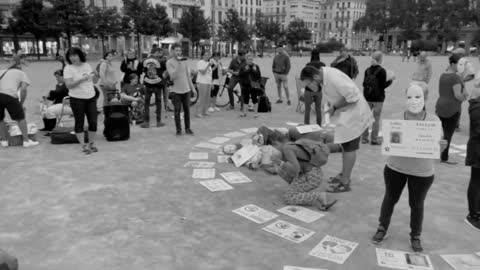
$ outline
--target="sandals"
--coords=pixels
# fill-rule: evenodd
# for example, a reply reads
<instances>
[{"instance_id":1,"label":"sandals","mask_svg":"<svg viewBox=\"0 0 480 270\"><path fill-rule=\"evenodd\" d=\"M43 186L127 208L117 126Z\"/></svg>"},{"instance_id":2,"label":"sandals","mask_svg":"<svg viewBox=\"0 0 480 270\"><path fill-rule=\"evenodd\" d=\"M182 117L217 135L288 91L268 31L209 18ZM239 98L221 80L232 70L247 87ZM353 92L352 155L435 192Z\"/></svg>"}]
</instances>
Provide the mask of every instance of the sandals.
<instances>
[{"instance_id":1,"label":"sandals","mask_svg":"<svg viewBox=\"0 0 480 270\"><path fill-rule=\"evenodd\" d=\"M338 177L342 175L342 173L339 173L339 174L333 177L330 177L330 179L328 181L329 184L337 184L341 182L341 179Z\"/></svg>"},{"instance_id":2,"label":"sandals","mask_svg":"<svg viewBox=\"0 0 480 270\"><path fill-rule=\"evenodd\" d=\"M330 186L327 190L327 192L332 193L340 193L347 192L351 191L350 184L350 182L347 183L349 184L345 184L341 182L337 184L339 185L334 186Z\"/></svg>"},{"instance_id":3,"label":"sandals","mask_svg":"<svg viewBox=\"0 0 480 270\"><path fill-rule=\"evenodd\" d=\"M317 208L321 211L328 211L332 206L336 204L338 200L335 200L331 202L326 204L322 204Z\"/></svg>"}]
</instances>

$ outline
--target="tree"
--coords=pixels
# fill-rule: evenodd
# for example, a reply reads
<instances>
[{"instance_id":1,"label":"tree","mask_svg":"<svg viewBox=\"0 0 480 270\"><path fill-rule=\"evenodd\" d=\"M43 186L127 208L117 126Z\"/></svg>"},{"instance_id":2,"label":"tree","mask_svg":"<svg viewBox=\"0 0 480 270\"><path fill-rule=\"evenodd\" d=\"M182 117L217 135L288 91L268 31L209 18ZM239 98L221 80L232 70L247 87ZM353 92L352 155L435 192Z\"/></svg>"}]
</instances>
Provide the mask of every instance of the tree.
<instances>
[{"instance_id":1,"label":"tree","mask_svg":"<svg viewBox=\"0 0 480 270\"><path fill-rule=\"evenodd\" d=\"M49 17L48 27L57 31L65 33L67 37L68 46L71 47L71 39L72 35L77 34L83 34L87 35L91 34L91 29L92 29L86 7L85 6L85 1L81 0L47 0L51 3L52 7L49 11L48 19Z\"/></svg>"},{"instance_id":2,"label":"tree","mask_svg":"<svg viewBox=\"0 0 480 270\"><path fill-rule=\"evenodd\" d=\"M155 32L155 28L159 27L153 19L156 16L155 11L151 4L149 0L123 0L124 8L123 6L124 19L122 24L126 32L127 31L135 33L137 43L139 48L141 48L140 35L153 35ZM137 50L139 60L141 57L141 53L140 49Z\"/></svg>"},{"instance_id":3,"label":"tree","mask_svg":"<svg viewBox=\"0 0 480 270\"><path fill-rule=\"evenodd\" d=\"M22 0L20 4L12 13L12 20L9 22L16 25L13 26L16 32L15 34L20 34L29 33L33 35L35 39L35 49L38 59L40 59L40 54L39 41L45 37L47 26L46 14L44 6L42 0Z\"/></svg>"},{"instance_id":4,"label":"tree","mask_svg":"<svg viewBox=\"0 0 480 270\"><path fill-rule=\"evenodd\" d=\"M196 47L198 53L198 46L201 39L209 39L211 35L211 24L210 20L205 18L202 10L197 6L191 6L183 12L182 16L179 21L179 25L178 32L184 36L190 39L192 43L192 52Z\"/></svg>"},{"instance_id":5,"label":"tree","mask_svg":"<svg viewBox=\"0 0 480 270\"><path fill-rule=\"evenodd\" d=\"M241 19L237 11L233 9L229 9L226 14L227 18L220 23L219 34L221 40L228 41L233 43L238 42L238 47L240 48L242 44L246 41L250 39L249 33L246 21ZM233 50L232 53L233 55Z\"/></svg>"},{"instance_id":6,"label":"tree","mask_svg":"<svg viewBox=\"0 0 480 270\"><path fill-rule=\"evenodd\" d=\"M297 46L298 47L299 42L311 39L311 33L310 31L305 24L306 23L302 20L297 18L289 23L289 24L286 31L286 37L289 44L293 46Z\"/></svg>"},{"instance_id":7,"label":"tree","mask_svg":"<svg viewBox=\"0 0 480 270\"><path fill-rule=\"evenodd\" d=\"M118 12L117 7L101 8L94 6L90 6L89 11L90 23L92 27L92 35L97 36L101 40L102 48L102 54L106 53L105 52L105 38L111 35L119 35L122 31L122 18Z\"/></svg>"},{"instance_id":8,"label":"tree","mask_svg":"<svg viewBox=\"0 0 480 270\"><path fill-rule=\"evenodd\" d=\"M170 34L174 31L171 21L168 17L168 15L166 11L166 7L156 3L152 10L152 19L156 25L156 26L153 33L157 38L157 43L159 43L159 39L160 37L164 37Z\"/></svg>"},{"instance_id":9,"label":"tree","mask_svg":"<svg viewBox=\"0 0 480 270\"><path fill-rule=\"evenodd\" d=\"M358 23L355 24L356 28L360 29L368 27L368 29L381 34L382 38L385 38L388 31L392 26L392 17L390 16L391 6L392 2L400 2L402 1L384 0L367 0L366 7L366 11L364 17L360 18Z\"/></svg>"},{"instance_id":10,"label":"tree","mask_svg":"<svg viewBox=\"0 0 480 270\"><path fill-rule=\"evenodd\" d=\"M260 39L261 37L262 53L263 54L265 43L266 41L270 41L274 42L277 47L277 42L281 39L284 34L281 30L281 24L275 21L268 21L261 13L257 13L257 15L255 25L255 33Z\"/></svg>"}]
</instances>

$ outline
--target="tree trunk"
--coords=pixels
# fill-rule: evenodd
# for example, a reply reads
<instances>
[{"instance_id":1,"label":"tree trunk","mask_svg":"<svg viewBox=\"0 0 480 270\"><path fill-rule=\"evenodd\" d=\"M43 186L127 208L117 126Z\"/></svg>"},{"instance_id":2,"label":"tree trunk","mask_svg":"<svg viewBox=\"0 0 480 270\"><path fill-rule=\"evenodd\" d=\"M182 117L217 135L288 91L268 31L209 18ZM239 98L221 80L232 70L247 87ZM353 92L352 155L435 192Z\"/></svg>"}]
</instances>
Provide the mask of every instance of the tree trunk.
<instances>
[{"instance_id":1,"label":"tree trunk","mask_svg":"<svg viewBox=\"0 0 480 270\"><path fill-rule=\"evenodd\" d=\"M39 39L40 38L36 37L35 36L36 44L37 60L40 60L40 52L39 48L40 49L39 43Z\"/></svg>"},{"instance_id":2,"label":"tree trunk","mask_svg":"<svg viewBox=\"0 0 480 270\"><path fill-rule=\"evenodd\" d=\"M48 50L46 46L46 39L45 38L41 40L44 42L42 42L43 48L44 53L47 55L48 55ZM53 52L52 53L53 55Z\"/></svg>"},{"instance_id":3,"label":"tree trunk","mask_svg":"<svg viewBox=\"0 0 480 270\"><path fill-rule=\"evenodd\" d=\"M141 46L140 41L140 34L137 30L136 34L137 44L137 50L138 58L141 62L142 58Z\"/></svg>"},{"instance_id":4,"label":"tree trunk","mask_svg":"<svg viewBox=\"0 0 480 270\"><path fill-rule=\"evenodd\" d=\"M13 42L15 53L20 49L20 48L18 40L18 37L16 33L15 32L13 38Z\"/></svg>"},{"instance_id":5,"label":"tree trunk","mask_svg":"<svg viewBox=\"0 0 480 270\"><path fill-rule=\"evenodd\" d=\"M73 47L72 46L71 36L71 32L69 31L67 31L67 40L68 38L67 43L69 48Z\"/></svg>"},{"instance_id":6,"label":"tree trunk","mask_svg":"<svg viewBox=\"0 0 480 270\"><path fill-rule=\"evenodd\" d=\"M105 39L103 35L101 37L102 51L102 57L105 53Z\"/></svg>"}]
</instances>

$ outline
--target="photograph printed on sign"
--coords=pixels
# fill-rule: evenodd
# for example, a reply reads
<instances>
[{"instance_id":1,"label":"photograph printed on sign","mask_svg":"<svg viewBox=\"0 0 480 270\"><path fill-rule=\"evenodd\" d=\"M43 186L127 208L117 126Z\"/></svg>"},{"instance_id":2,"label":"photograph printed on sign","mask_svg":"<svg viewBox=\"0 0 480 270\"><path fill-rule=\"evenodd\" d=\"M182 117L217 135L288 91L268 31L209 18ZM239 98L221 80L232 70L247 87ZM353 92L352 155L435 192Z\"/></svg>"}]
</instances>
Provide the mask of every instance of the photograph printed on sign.
<instances>
[{"instance_id":1,"label":"photograph printed on sign","mask_svg":"<svg viewBox=\"0 0 480 270\"><path fill-rule=\"evenodd\" d=\"M269 221L278 217L279 216L274 213L269 211L261 208L253 204L249 204L249 205L244 206L237 209L231 211L250 220L256 223L261 224Z\"/></svg>"}]
</instances>

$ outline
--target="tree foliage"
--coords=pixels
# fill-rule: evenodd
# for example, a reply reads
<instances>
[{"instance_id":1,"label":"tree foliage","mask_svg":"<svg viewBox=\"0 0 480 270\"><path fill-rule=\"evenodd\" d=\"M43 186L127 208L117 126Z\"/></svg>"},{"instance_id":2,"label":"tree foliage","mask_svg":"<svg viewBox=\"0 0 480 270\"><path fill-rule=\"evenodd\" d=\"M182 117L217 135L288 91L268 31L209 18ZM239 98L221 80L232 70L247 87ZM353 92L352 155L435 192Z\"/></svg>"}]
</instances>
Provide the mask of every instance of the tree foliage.
<instances>
[{"instance_id":1,"label":"tree foliage","mask_svg":"<svg viewBox=\"0 0 480 270\"><path fill-rule=\"evenodd\" d=\"M289 24L286 31L286 38L289 44L293 46L297 46L299 42L311 39L311 33L310 31L303 20L297 18L289 23Z\"/></svg>"},{"instance_id":2,"label":"tree foliage","mask_svg":"<svg viewBox=\"0 0 480 270\"><path fill-rule=\"evenodd\" d=\"M89 21L89 17L85 6L85 2L81 0L47 0L51 3L52 7L47 13L49 18L48 27L52 29L56 29L57 31L65 33L67 37L68 41L68 46L71 47L71 39L72 35L77 34L83 34L87 35L91 34L92 29Z\"/></svg>"},{"instance_id":3,"label":"tree foliage","mask_svg":"<svg viewBox=\"0 0 480 270\"><path fill-rule=\"evenodd\" d=\"M275 21L270 21L266 18L259 12L256 16L256 20L254 29L257 37L261 38L262 48L263 53L265 42L270 41L277 45L280 39L281 40L285 35L281 29L280 23Z\"/></svg>"},{"instance_id":4,"label":"tree foliage","mask_svg":"<svg viewBox=\"0 0 480 270\"><path fill-rule=\"evenodd\" d=\"M101 40L102 44L102 55L105 51L105 46L104 42L106 37L110 35L118 35L122 33L122 18L118 12L117 7L101 8L94 6L90 6L88 12L89 10L89 23L92 28L91 35L96 36Z\"/></svg>"},{"instance_id":5,"label":"tree foliage","mask_svg":"<svg viewBox=\"0 0 480 270\"><path fill-rule=\"evenodd\" d=\"M250 39L249 31L247 25L246 21L241 19L237 11L233 9L229 9L226 14L226 19L220 23L219 34L220 39L224 41L229 41L233 43L238 42L240 47L242 43Z\"/></svg>"},{"instance_id":6,"label":"tree foliage","mask_svg":"<svg viewBox=\"0 0 480 270\"><path fill-rule=\"evenodd\" d=\"M151 10L152 14L152 20L153 20L156 27L154 27L153 35L154 35L158 37L164 37L174 32L174 31L170 18L168 18L168 15L166 11L166 7L161 5L157 3Z\"/></svg>"},{"instance_id":7,"label":"tree foliage","mask_svg":"<svg viewBox=\"0 0 480 270\"><path fill-rule=\"evenodd\" d=\"M183 12L182 16L179 21L179 25L178 32L192 41L192 48L196 45L198 49L198 45L201 39L209 39L211 35L211 24L210 20L205 18L204 13L198 6L192 6L187 9Z\"/></svg>"}]
</instances>

